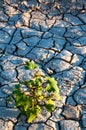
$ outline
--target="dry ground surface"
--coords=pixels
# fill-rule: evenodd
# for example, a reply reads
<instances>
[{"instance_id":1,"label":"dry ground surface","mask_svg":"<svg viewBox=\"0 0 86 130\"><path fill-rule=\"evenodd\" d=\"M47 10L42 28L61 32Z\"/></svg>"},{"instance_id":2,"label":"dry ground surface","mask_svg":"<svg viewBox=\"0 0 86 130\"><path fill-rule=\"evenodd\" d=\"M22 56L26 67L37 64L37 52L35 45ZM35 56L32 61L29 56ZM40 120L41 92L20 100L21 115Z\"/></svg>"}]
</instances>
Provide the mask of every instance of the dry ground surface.
<instances>
[{"instance_id":1,"label":"dry ground surface","mask_svg":"<svg viewBox=\"0 0 86 130\"><path fill-rule=\"evenodd\" d=\"M86 0L0 0L0 130L86 130ZM51 113L45 113L40 115L38 119L36 119L32 124L28 124L25 117L20 115L20 111L14 108L14 102L10 103L7 102L6 99L12 93L14 85L28 76L28 72L24 69L24 64L27 59L35 61L41 68L44 72L50 76L54 77L58 82L59 87L62 99L62 101L57 103L56 109Z\"/></svg>"}]
</instances>

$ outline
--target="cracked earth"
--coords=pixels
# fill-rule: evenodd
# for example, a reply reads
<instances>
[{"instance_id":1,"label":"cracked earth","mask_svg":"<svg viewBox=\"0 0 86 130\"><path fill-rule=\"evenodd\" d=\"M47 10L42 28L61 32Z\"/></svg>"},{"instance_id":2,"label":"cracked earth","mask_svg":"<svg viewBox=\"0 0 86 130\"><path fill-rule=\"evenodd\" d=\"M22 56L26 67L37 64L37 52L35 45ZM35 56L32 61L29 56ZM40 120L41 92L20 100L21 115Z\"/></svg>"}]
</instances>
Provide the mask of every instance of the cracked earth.
<instances>
[{"instance_id":1,"label":"cracked earth","mask_svg":"<svg viewBox=\"0 0 86 130\"><path fill-rule=\"evenodd\" d=\"M0 0L0 130L86 130L86 0ZM59 87L61 96L63 101L57 103L57 107L51 114L44 112L44 114L41 114L39 118L34 121L33 123L29 124L26 121L26 117L20 115L20 111L14 108L14 102L10 103L7 102L6 99L12 92L15 84L20 81L25 79L25 77L29 78L28 72L24 68L25 61L29 59L33 61L39 65L44 72L50 76L54 77L58 82Z\"/></svg>"}]
</instances>

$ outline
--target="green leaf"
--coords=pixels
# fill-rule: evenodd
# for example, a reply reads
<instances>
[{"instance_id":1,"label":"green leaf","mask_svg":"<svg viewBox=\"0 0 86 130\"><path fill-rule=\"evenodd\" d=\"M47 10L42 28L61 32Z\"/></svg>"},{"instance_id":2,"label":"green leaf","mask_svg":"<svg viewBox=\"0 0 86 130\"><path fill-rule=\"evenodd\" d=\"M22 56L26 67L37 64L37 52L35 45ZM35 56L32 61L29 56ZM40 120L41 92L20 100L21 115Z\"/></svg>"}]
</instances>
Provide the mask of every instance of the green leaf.
<instances>
[{"instance_id":1,"label":"green leaf","mask_svg":"<svg viewBox=\"0 0 86 130\"><path fill-rule=\"evenodd\" d=\"M20 84L16 84L15 87L15 89L18 89L22 86Z\"/></svg>"},{"instance_id":2,"label":"green leaf","mask_svg":"<svg viewBox=\"0 0 86 130\"><path fill-rule=\"evenodd\" d=\"M30 70L34 70L32 69L38 68L38 65L29 61L26 61L25 69Z\"/></svg>"},{"instance_id":3,"label":"green leaf","mask_svg":"<svg viewBox=\"0 0 86 130\"><path fill-rule=\"evenodd\" d=\"M30 106L31 108L32 103L32 99L30 98L25 102L24 109L26 112L29 108Z\"/></svg>"},{"instance_id":4,"label":"green leaf","mask_svg":"<svg viewBox=\"0 0 86 130\"><path fill-rule=\"evenodd\" d=\"M55 89L49 84L47 84L46 89L49 93L53 91L54 93Z\"/></svg>"},{"instance_id":5,"label":"green leaf","mask_svg":"<svg viewBox=\"0 0 86 130\"><path fill-rule=\"evenodd\" d=\"M56 100L61 100L61 98L60 94L56 93L55 92L54 96Z\"/></svg>"},{"instance_id":6,"label":"green leaf","mask_svg":"<svg viewBox=\"0 0 86 130\"><path fill-rule=\"evenodd\" d=\"M37 96L41 96L42 94L42 90L39 89L37 92Z\"/></svg>"},{"instance_id":7,"label":"green leaf","mask_svg":"<svg viewBox=\"0 0 86 130\"><path fill-rule=\"evenodd\" d=\"M49 92L55 92L55 90L58 94L59 93L59 89L57 85L57 81L53 78L49 77L46 77L46 78L48 82L47 87L46 85L46 90Z\"/></svg>"},{"instance_id":8,"label":"green leaf","mask_svg":"<svg viewBox=\"0 0 86 130\"><path fill-rule=\"evenodd\" d=\"M29 112L28 121L27 119L28 123L30 123L37 117L40 112L40 107L38 105L36 106L29 111Z\"/></svg>"},{"instance_id":9,"label":"green leaf","mask_svg":"<svg viewBox=\"0 0 86 130\"><path fill-rule=\"evenodd\" d=\"M27 121L29 122L27 123L31 123L36 117L36 114L35 114L31 112L29 116Z\"/></svg>"},{"instance_id":10,"label":"green leaf","mask_svg":"<svg viewBox=\"0 0 86 130\"><path fill-rule=\"evenodd\" d=\"M45 106L48 111L51 112L53 111L55 107L55 104L50 98L47 102L47 104Z\"/></svg>"},{"instance_id":11,"label":"green leaf","mask_svg":"<svg viewBox=\"0 0 86 130\"><path fill-rule=\"evenodd\" d=\"M50 98L47 102L52 105L55 105L54 100L53 102Z\"/></svg>"},{"instance_id":12,"label":"green leaf","mask_svg":"<svg viewBox=\"0 0 86 130\"><path fill-rule=\"evenodd\" d=\"M36 86L40 86L42 82L43 81L39 78L37 79L36 77L35 84Z\"/></svg>"},{"instance_id":13,"label":"green leaf","mask_svg":"<svg viewBox=\"0 0 86 130\"><path fill-rule=\"evenodd\" d=\"M13 95L17 95L21 94L20 87L22 86L20 84L16 84L13 91Z\"/></svg>"},{"instance_id":14,"label":"green leaf","mask_svg":"<svg viewBox=\"0 0 86 130\"><path fill-rule=\"evenodd\" d=\"M16 103L15 106L21 106L25 104L24 99L23 101L23 97L24 96L20 95L21 96L17 95L15 101L16 99Z\"/></svg>"},{"instance_id":15,"label":"green leaf","mask_svg":"<svg viewBox=\"0 0 86 130\"><path fill-rule=\"evenodd\" d=\"M51 112L54 110L55 106L51 104L46 104L45 106L48 111Z\"/></svg>"},{"instance_id":16,"label":"green leaf","mask_svg":"<svg viewBox=\"0 0 86 130\"><path fill-rule=\"evenodd\" d=\"M21 83L27 86L29 86L30 85L32 80L26 80Z\"/></svg>"},{"instance_id":17,"label":"green leaf","mask_svg":"<svg viewBox=\"0 0 86 130\"><path fill-rule=\"evenodd\" d=\"M42 100L45 98L42 96L41 96L37 99Z\"/></svg>"},{"instance_id":18,"label":"green leaf","mask_svg":"<svg viewBox=\"0 0 86 130\"><path fill-rule=\"evenodd\" d=\"M13 100L13 98L11 94L8 98L6 98L7 103L8 102L12 102Z\"/></svg>"}]
</instances>

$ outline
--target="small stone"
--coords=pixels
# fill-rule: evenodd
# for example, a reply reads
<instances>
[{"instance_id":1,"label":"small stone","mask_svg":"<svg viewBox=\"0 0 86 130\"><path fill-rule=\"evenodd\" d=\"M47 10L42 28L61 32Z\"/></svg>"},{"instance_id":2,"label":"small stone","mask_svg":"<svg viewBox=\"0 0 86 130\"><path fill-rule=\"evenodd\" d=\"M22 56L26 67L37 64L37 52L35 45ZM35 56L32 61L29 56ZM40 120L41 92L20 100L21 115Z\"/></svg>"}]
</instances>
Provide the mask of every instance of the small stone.
<instances>
[{"instance_id":1,"label":"small stone","mask_svg":"<svg viewBox=\"0 0 86 130\"><path fill-rule=\"evenodd\" d=\"M79 123L77 121L69 120L64 120L60 121L60 127L61 129L59 130L81 130L79 126Z\"/></svg>"},{"instance_id":2,"label":"small stone","mask_svg":"<svg viewBox=\"0 0 86 130\"><path fill-rule=\"evenodd\" d=\"M74 97L75 101L79 104L81 104L86 105L86 87L84 88L82 88L75 92Z\"/></svg>"},{"instance_id":3,"label":"small stone","mask_svg":"<svg viewBox=\"0 0 86 130\"><path fill-rule=\"evenodd\" d=\"M80 118L80 110L79 112L77 105L76 107L69 105L65 105L64 107L64 111L62 113L63 117L64 115L66 119L72 119L76 120Z\"/></svg>"},{"instance_id":4,"label":"small stone","mask_svg":"<svg viewBox=\"0 0 86 130\"><path fill-rule=\"evenodd\" d=\"M86 115L85 113L82 117L82 121L83 127L86 127Z\"/></svg>"}]
</instances>

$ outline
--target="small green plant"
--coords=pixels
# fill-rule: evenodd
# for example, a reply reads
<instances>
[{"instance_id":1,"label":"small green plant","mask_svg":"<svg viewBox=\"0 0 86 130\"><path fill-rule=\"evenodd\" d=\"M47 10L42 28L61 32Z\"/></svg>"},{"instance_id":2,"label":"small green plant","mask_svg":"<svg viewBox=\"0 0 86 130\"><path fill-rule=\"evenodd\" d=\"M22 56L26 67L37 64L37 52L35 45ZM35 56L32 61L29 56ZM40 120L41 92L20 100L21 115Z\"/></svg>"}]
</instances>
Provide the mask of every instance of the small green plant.
<instances>
[{"instance_id":1,"label":"small green plant","mask_svg":"<svg viewBox=\"0 0 86 130\"><path fill-rule=\"evenodd\" d=\"M36 118L37 118L42 109L42 107L45 107L48 112L52 112L55 108L55 100L60 100L61 98L59 93L59 89L57 85L57 81L53 78L48 76L45 76L45 75L41 73L40 69L36 69L39 67L36 64L31 62L27 61L25 67L27 69L31 70L35 70L35 71L33 75L32 79L28 79L20 83L15 85L12 95L14 97L15 101L15 106L19 108L20 108L22 114L26 115L27 119L27 122L30 123Z\"/></svg>"}]
</instances>

